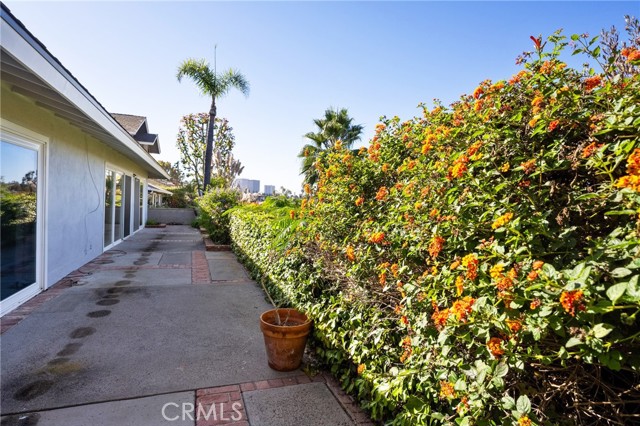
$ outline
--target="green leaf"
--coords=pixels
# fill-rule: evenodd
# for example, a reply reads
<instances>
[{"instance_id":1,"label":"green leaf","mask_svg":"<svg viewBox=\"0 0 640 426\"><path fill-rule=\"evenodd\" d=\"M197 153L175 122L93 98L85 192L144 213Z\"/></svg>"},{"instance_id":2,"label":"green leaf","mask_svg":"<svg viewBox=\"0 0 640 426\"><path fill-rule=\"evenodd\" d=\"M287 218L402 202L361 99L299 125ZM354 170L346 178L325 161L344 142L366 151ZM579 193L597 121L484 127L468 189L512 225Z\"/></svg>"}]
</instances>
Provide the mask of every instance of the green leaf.
<instances>
[{"instance_id":1,"label":"green leaf","mask_svg":"<svg viewBox=\"0 0 640 426\"><path fill-rule=\"evenodd\" d=\"M639 275L635 275L628 281L627 286L627 295L634 299L636 301L640 299L640 289L638 286Z\"/></svg>"},{"instance_id":2,"label":"green leaf","mask_svg":"<svg viewBox=\"0 0 640 426\"><path fill-rule=\"evenodd\" d=\"M611 275L616 278L621 278L629 275L632 273L630 269L620 267L611 271Z\"/></svg>"},{"instance_id":3,"label":"green leaf","mask_svg":"<svg viewBox=\"0 0 640 426\"><path fill-rule=\"evenodd\" d=\"M531 403L529 399L526 395L521 395L516 402L516 408L519 412L523 414L527 414L530 412L531 408Z\"/></svg>"},{"instance_id":4,"label":"green leaf","mask_svg":"<svg viewBox=\"0 0 640 426\"><path fill-rule=\"evenodd\" d=\"M425 405L424 401L417 397L412 395L408 399L406 404L405 407L410 410L414 410L418 411L419 410Z\"/></svg>"},{"instance_id":5,"label":"green leaf","mask_svg":"<svg viewBox=\"0 0 640 426\"><path fill-rule=\"evenodd\" d=\"M496 366L496 367L494 371L494 376L497 377L502 377L506 376L509 370L509 366L505 363L501 363Z\"/></svg>"},{"instance_id":6,"label":"green leaf","mask_svg":"<svg viewBox=\"0 0 640 426\"><path fill-rule=\"evenodd\" d=\"M624 209L626 210L609 211L604 213L606 216L621 215L634 215L636 214L636 210L630 209Z\"/></svg>"},{"instance_id":7,"label":"green leaf","mask_svg":"<svg viewBox=\"0 0 640 426\"><path fill-rule=\"evenodd\" d=\"M608 298L613 302L616 302L624 293L627 287L627 283L620 283L613 285L607 289L606 293Z\"/></svg>"},{"instance_id":8,"label":"green leaf","mask_svg":"<svg viewBox=\"0 0 640 426\"><path fill-rule=\"evenodd\" d=\"M516 407L516 404L515 399L509 396L504 396L501 400L502 404L502 408L506 410L510 410Z\"/></svg>"},{"instance_id":9,"label":"green leaf","mask_svg":"<svg viewBox=\"0 0 640 426\"><path fill-rule=\"evenodd\" d=\"M612 325L604 323L599 323L594 326L592 330L595 337L598 338L602 338L608 335L614 328Z\"/></svg>"},{"instance_id":10,"label":"green leaf","mask_svg":"<svg viewBox=\"0 0 640 426\"><path fill-rule=\"evenodd\" d=\"M572 337L566 342L565 347L568 348L584 344L584 342L578 338L576 337Z\"/></svg>"}]
</instances>

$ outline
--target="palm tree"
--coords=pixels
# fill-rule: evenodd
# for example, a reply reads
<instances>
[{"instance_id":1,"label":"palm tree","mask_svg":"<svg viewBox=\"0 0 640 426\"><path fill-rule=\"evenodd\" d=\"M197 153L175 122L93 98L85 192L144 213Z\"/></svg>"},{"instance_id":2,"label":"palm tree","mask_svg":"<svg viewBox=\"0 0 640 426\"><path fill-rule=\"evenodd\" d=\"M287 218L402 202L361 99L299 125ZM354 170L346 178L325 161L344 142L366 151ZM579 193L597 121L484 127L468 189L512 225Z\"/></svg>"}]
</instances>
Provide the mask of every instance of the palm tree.
<instances>
[{"instance_id":1,"label":"palm tree","mask_svg":"<svg viewBox=\"0 0 640 426\"><path fill-rule=\"evenodd\" d=\"M310 132L304 135L308 139L313 142L304 146L298 156L302 159L301 174L305 175L304 182L313 185L318 181L318 175L314 165L322 152L334 146L339 139L342 143L343 147L350 149L356 141L360 139L363 128L362 125L352 124L353 118L349 117L347 108L335 109L330 108L325 111L323 118L315 119L314 122L318 130L317 132Z\"/></svg>"},{"instance_id":2,"label":"palm tree","mask_svg":"<svg viewBox=\"0 0 640 426\"><path fill-rule=\"evenodd\" d=\"M215 68L212 70L206 60L187 59L178 67L177 78L180 83L184 76L191 78L199 89L205 95L211 96L211 103L207 133L204 169L204 187L205 191L211 179L212 156L214 129L214 125L217 112L216 105L216 100L227 94L231 88L235 88L242 92L247 97L249 93L249 83L243 74L236 70L229 69L225 72L218 74Z\"/></svg>"}]
</instances>

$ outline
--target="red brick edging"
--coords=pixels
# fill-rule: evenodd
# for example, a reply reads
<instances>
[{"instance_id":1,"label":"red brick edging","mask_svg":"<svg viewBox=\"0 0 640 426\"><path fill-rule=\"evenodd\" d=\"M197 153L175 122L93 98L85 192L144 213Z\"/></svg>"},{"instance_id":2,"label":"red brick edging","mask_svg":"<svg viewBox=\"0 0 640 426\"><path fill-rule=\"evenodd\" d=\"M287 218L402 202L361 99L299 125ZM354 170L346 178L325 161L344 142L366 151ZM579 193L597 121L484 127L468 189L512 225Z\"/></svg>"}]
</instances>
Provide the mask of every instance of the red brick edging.
<instances>
[{"instance_id":1,"label":"red brick edging","mask_svg":"<svg viewBox=\"0 0 640 426\"><path fill-rule=\"evenodd\" d=\"M58 296L66 289L73 285L74 279L69 277L74 273L72 273L55 284L32 298L7 314L1 317L0 318L0 334L2 334L17 324L29 315L33 311L38 308L46 302Z\"/></svg>"},{"instance_id":2,"label":"red brick edging","mask_svg":"<svg viewBox=\"0 0 640 426\"><path fill-rule=\"evenodd\" d=\"M326 373L322 373L310 378L305 374L279 379L272 379L211 388L200 389L196 390L196 409L203 410L203 414L210 411L213 404L216 415L208 418L196 418L196 426L232 425L237 426L248 426L249 422L242 398L242 393L247 391L264 390L316 382L325 383L336 399L355 424L361 426L373 426L374 424L368 416L360 408L351 397L344 392L333 377Z\"/></svg>"},{"instance_id":3,"label":"red brick edging","mask_svg":"<svg viewBox=\"0 0 640 426\"><path fill-rule=\"evenodd\" d=\"M208 262L204 251L192 251L192 284L207 284L211 282L211 279Z\"/></svg>"}]
</instances>

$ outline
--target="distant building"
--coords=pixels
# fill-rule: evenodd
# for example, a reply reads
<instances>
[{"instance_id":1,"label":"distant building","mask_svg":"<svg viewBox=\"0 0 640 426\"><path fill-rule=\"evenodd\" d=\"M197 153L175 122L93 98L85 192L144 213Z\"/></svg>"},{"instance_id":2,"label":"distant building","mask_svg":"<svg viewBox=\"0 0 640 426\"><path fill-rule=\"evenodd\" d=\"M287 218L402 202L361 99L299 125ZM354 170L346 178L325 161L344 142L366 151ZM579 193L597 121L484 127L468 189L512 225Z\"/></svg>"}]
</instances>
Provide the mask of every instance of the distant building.
<instances>
[{"instance_id":1,"label":"distant building","mask_svg":"<svg viewBox=\"0 0 640 426\"><path fill-rule=\"evenodd\" d=\"M260 180L254 180L241 178L235 180L235 186L239 188L243 192L256 193L260 193Z\"/></svg>"},{"instance_id":2,"label":"distant building","mask_svg":"<svg viewBox=\"0 0 640 426\"><path fill-rule=\"evenodd\" d=\"M275 186L273 185L265 185L264 188L264 194L267 195L274 195L275 191Z\"/></svg>"}]
</instances>

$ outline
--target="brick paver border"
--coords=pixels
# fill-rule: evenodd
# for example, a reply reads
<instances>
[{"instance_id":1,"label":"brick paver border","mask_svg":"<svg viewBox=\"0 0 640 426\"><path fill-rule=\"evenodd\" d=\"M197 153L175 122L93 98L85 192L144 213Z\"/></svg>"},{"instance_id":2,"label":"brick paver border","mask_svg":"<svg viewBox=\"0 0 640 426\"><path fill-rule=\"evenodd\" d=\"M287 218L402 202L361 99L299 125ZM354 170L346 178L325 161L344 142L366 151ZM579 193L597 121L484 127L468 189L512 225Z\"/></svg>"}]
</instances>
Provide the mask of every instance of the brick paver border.
<instances>
[{"instance_id":1,"label":"brick paver border","mask_svg":"<svg viewBox=\"0 0 640 426\"><path fill-rule=\"evenodd\" d=\"M208 262L204 251L192 251L192 284L207 284L211 282L211 277Z\"/></svg>"},{"instance_id":2,"label":"brick paver border","mask_svg":"<svg viewBox=\"0 0 640 426\"><path fill-rule=\"evenodd\" d=\"M196 390L196 414L198 409L208 412L214 403L215 415L208 418L196 418L196 426L212 426L223 425L246 426L250 425L244 406L241 394L248 391L271 389L316 382L324 383L354 423L359 426L371 426L375 425L366 413L362 411L353 398L346 394L340 387L336 380L329 374L321 373L311 378L302 373L298 375L284 378L257 381Z\"/></svg>"},{"instance_id":3,"label":"brick paver border","mask_svg":"<svg viewBox=\"0 0 640 426\"><path fill-rule=\"evenodd\" d=\"M59 295L65 290L73 285L74 279L67 276L41 293L38 294L17 308L0 318L0 334L2 334L17 324L25 318L33 311L49 300L53 299Z\"/></svg>"}]
</instances>

